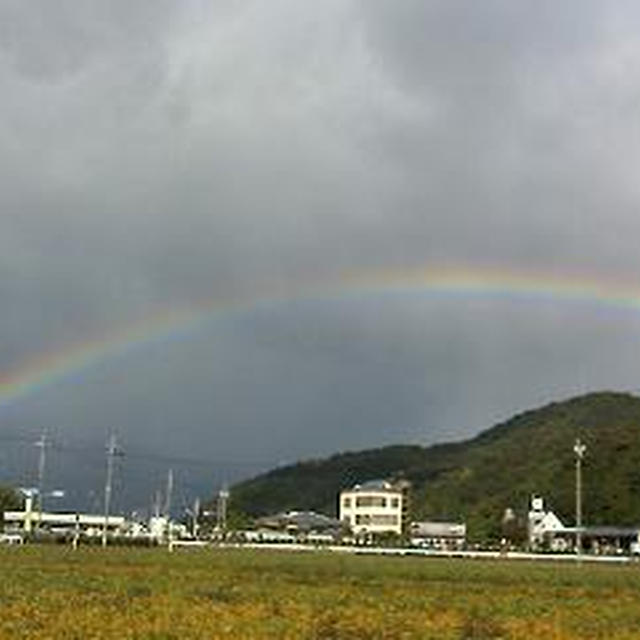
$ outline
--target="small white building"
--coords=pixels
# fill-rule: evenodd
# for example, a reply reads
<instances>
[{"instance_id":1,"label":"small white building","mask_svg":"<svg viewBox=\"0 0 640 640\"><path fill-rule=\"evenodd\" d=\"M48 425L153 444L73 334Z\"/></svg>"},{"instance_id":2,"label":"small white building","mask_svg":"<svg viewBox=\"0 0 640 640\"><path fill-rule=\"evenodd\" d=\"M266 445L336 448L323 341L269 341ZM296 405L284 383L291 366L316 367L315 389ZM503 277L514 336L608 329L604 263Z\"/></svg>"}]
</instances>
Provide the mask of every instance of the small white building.
<instances>
[{"instance_id":1,"label":"small white building","mask_svg":"<svg viewBox=\"0 0 640 640\"><path fill-rule=\"evenodd\" d=\"M640 548L640 527L626 527L602 525L576 527L572 526L565 526L559 518L551 511L545 510L543 499L535 495L531 501L531 505L528 517L528 523L529 545L532 550L546 547L555 552L578 551L578 536L581 540L581 551L596 554L606 554L637 553Z\"/></svg>"},{"instance_id":2,"label":"small white building","mask_svg":"<svg viewBox=\"0 0 640 640\"><path fill-rule=\"evenodd\" d=\"M157 543L166 542L172 540L188 539L192 538L187 526L182 523L176 522L165 516L154 516L149 519L148 526L148 532L147 537Z\"/></svg>"},{"instance_id":3,"label":"small white building","mask_svg":"<svg viewBox=\"0 0 640 640\"><path fill-rule=\"evenodd\" d=\"M340 493L339 500L339 519L350 527L351 531L357 536L369 534L391 533L401 535L403 528L403 510L405 499L403 487L384 480L376 480L357 485Z\"/></svg>"},{"instance_id":4,"label":"small white building","mask_svg":"<svg viewBox=\"0 0 640 640\"><path fill-rule=\"evenodd\" d=\"M33 494L28 493L25 498L25 509L21 511L4 511L4 518L5 529L11 532L21 531L28 535L35 530L41 530L60 535L80 532L85 535L97 537L101 535L106 525L110 534L122 534L126 524L124 516L111 515L106 520L104 515L69 512L65 513L42 512L34 508Z\"/></svg>"},{"instance_id":5,"label":"small white building","mask_svg":"<svg viewBox=\"0 0 640 640\"><path fill-rule=\"evenodd\" d=\"M294 535L301 539L305 538L310 534L328 534L330 538L337 538L341 532L342 528L342 523L337 519L318 513L311 511L299 511L293 510L259 518L256 522L258 529L267 529L285 531Z\"/></svg>"},{"instance_id":6,"label":"small white building","mask_svg":"<svg viewBox=\"0 0 640 640\"><path fill-rule=\"evenodd\" d=\"M528 536L529 548L534 549L539 549L546 543L550 543L553 551L565 551L565 541L561 538L556 539L555 535L565 531L565 526L554 512L545 510L543 498L536 496L532 496L530 508L528 515Z\"/></svg>"},{"instance_id":7,"label":"small white building","mask_svg":"<svg viewBox=\"0 0 640 640\"><path fill-rule=\"evenodd\" d=\"M107 523L103 515L75 513L58 513L31 511L5 511L4 516L5 527L12 531L21 530L28 534L35 529L39 529L59 534L72 533L79 531L86 535L96 537L101 535L106 523L110 534L121 534L125 526L125 518L121 516L111 515Z\"/></svg>"},{"instance_id":8,"label":"small white building","mask_svg":"<svg viewBox=\"0 0 640 640\"><path fill-rule=\"evenodd\" d=\"M459 550L464 548L466 541L466 524L462 523L435 521L426 521L422 522L412 522L410 527L411 543L414 546L440 550Z\"/></svg>"}]
</instances>

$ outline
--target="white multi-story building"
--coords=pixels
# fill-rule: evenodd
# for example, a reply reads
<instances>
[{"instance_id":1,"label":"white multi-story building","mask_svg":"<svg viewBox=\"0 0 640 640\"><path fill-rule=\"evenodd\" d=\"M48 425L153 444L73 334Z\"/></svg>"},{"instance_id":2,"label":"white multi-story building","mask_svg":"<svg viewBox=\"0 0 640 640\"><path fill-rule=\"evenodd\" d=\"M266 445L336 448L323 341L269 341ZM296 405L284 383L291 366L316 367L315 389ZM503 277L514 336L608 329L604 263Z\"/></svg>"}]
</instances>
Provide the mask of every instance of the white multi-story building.
<instances>
[{"instance_id":1,"label":"white multi-story building","mask_svg":"<svg viewBox=\"0 0 640 640\"><path fill-rule=\"evenodd\" d=\"M399 486L383 480L377 480L364 483L342 491L339 498L339 519L349 525L354 535L389 533L401 534L403 529L403 509L405 501L403 486Z\"/></svg>"}]
</instances>

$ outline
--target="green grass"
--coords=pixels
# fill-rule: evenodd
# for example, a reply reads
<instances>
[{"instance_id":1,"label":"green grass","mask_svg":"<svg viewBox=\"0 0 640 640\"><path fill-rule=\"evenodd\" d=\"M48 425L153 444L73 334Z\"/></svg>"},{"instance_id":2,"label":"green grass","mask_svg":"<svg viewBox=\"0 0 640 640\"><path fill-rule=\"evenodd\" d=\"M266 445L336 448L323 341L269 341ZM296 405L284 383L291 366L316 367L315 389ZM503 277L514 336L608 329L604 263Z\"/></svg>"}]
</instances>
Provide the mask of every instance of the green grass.
<instances>
[{"instance_id":1,"label":"green grass","mask_svg":"<svg viewBox=\"0 0 640 640\"><path fill-rule=\"evenodd\" d=\"M74 552L66 547L32 547L0 549L0 638L154 638L216 638L401 639L556 638L597 638L619 640L640 637L640 566L609 566L381 557L232 550L167 551L162 549L86 548Z\"/></svg>"}]
</instances>

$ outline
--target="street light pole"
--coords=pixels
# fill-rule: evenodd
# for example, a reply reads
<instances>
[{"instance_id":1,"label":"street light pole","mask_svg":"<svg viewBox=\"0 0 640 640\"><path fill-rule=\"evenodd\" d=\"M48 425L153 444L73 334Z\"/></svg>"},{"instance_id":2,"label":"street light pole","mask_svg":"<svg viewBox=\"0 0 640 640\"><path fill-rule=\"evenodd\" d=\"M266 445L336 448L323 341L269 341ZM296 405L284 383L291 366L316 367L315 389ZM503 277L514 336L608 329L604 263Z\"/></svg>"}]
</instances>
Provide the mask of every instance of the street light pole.
<instances>
[{"instance_id":1,"label":"street light pole","mask_svg":"<svg viewBox=\"0 0 640 640\"><path fill-rule=\"evenodd\" d=\"M581 470L582 460L586 451L586 447L578 438L575 442L573 449L576 456L576 544L577 554L581 556L582 550L582 474Z\"/></svg>"}]
</instances>

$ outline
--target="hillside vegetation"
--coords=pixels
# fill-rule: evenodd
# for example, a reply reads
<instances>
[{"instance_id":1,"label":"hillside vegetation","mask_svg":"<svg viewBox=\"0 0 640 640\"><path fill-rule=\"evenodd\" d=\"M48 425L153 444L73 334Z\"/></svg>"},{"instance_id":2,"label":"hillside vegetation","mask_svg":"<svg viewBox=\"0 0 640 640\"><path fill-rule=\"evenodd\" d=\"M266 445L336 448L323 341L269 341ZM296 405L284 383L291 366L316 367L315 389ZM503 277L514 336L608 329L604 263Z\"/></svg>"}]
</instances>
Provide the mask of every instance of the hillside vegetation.
<instances>
[{"instance_id":1,"label":"hillside vegetation","mask_svg":"<svg viewBox=\"0 0 640 640\"><path fill-rule=\"evenodd\" d=\"M16 510L22 508L23 500L18 491L12 488L12 487L0 485L0 525L2 522L4 511L9 510Z\"/></svg>"},{"instance_id":2,"label":"hillside vegetation","mask_svg":"<svg viewBox=\"0 0 640 640\"><path fill-rule=\"evenodd\" d=\"M499 536L503 512L509 507L522 516L526 513L529 496L534 493L544 496L548 505L569 525L573 522L575 491L575 459L572 448L575 438L579 436L588 447L583 467L584 502L583 511L586 524L637 525L640 521L640 399L628 394L601 391L520 414L467 441L428 447L398 446L335 455L327 459L306 461L275 470L239 484L232 488L232 509L253 516L289 509L309 509L335 515L337 510L337 494L343 488L375 478L404 477L412 482L412 510L414 518L466 520L471 539L485 539Z\"/></svg>"}]
</instances>

